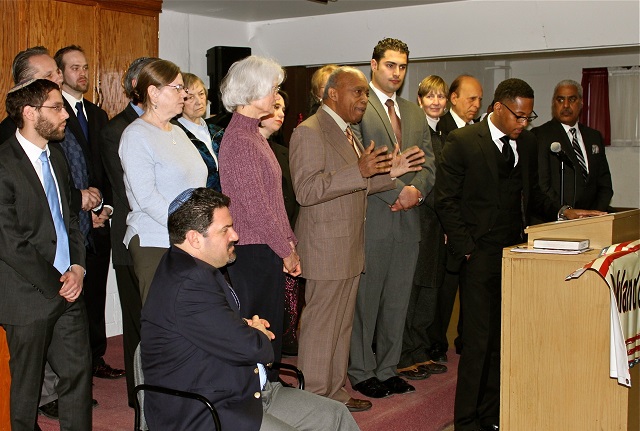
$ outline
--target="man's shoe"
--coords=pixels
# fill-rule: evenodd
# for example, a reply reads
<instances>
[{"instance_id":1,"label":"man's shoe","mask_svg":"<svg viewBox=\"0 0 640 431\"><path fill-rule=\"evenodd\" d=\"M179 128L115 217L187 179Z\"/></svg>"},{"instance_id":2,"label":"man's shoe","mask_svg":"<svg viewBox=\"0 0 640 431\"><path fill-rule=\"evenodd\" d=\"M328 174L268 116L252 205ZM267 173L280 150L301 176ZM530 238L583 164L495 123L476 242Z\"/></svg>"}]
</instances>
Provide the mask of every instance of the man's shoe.
<instances>
[{"instance_id":1,"label":"man's shoe","mask_svg":"<svg viewBox=\"0 0 640 431\"><path fill-rule=\"evenodd\" d=\"M391 391L378 379L375 377L373 377L368 379L357 384L353 385L353 389L357 391L370 398L385 398L391 395Z\"/></svg>"},{"instance_id":2,"label":"man's shoe","mask_svg":"<svg viewBox=\"0 0 640 431\"><path fill-rule=\"evenodd\" d=\"M417 364L416 363L417 368L430 374L441 374L447 372L448 368L444 365L436 363L433 361L429 361Z\"/></svg>"},{"instance_id":3,"label":"man's shoe","mask_svg":"<svg viewBox=\"0 0 640 431\"><path fill-rule=\"evenodd\" d=\"M360 399L350 398L345 404L350 412L359 412L368 410L372 407L372 403L369 401Z\"/></svg>"},{"instance_id":4,"label":"man's shoe","mask_svg":"<svg viewBox=\"0 0 640 431\"><path fill-rule=\"evenodd\" d=\"M394 376L381 383L393 394L405 394L415 392L415 388L411 385L398 376Z\"/></svg>"},{"instance_id":5,"label":"man's shoe","mask_svg":"<svg viewBox=\"0 0 640 431\"><path fill-rule=\"evenodd\" d=\"M439 344L438 346L433 348L428 352L429 356L433 362L442 363L446 363L448 360L446 352L447 352L443 345L442 348Z\"/></svg>"},{"instance_id":6,"label":"man's shoe","mask_svg":"<svg viewBox=\"0 0 640 431\"><path fill-rule=\"evenodd\" d=\"M399 375L410 380L423 380L427 378L431 373L424 369L421 369L414 365L406 368L396 369Z\"/></svg>"},{"instance_id":7,"label":"man's shoe","mask_svg":"<svg viewBox=\"0 0 640 431\"><path fill-rule=\"evenodd\" d=\"M43 415L47 417L55 420L59 419L59 414L58 399L50 402L39 407L38 408L38 412Z\"/></svg>"},{"instance_id":8,"label":"man's shoe","mask_svg":"<svg viewBox=\"0 0 640 431\"><path fill-rule=\"evenodd\" d=\"M93 368L93 376L98 378L109 379L117 379L125 376L125 371L121 369L117 369L113 368L105 363L104 364L98 365Z\"/></svg>"},{"instance_id":9,"label":"man's shoe","mask_svg":"<svg viewBox=\"0 0 640 431\"><path fill-rule=\"evenodd\" d=\"M97 400L96 399L92 399L92 408L94 408L98 407L99 404Z\"/></svg>"}]
</instances>

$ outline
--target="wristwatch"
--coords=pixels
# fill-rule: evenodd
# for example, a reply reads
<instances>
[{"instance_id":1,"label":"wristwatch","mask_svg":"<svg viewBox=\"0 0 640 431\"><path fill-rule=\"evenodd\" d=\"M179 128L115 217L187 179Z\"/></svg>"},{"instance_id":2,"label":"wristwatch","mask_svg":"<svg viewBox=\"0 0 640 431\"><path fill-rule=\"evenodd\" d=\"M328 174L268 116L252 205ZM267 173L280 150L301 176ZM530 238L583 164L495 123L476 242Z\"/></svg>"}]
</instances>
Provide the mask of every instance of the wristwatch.
<instances>
[{"instance_id":1,"label":"wristwatch","mask_svg":"<svg viewBox=\"0 0 640 431\"><path fill-rule=\"evenodd\" d=\"M568 218L564 214L566 210L572 209L572 207L568 205L563 205L558 212L557 219L560 220L568 220Z\"/></svg>"}]
</instances>

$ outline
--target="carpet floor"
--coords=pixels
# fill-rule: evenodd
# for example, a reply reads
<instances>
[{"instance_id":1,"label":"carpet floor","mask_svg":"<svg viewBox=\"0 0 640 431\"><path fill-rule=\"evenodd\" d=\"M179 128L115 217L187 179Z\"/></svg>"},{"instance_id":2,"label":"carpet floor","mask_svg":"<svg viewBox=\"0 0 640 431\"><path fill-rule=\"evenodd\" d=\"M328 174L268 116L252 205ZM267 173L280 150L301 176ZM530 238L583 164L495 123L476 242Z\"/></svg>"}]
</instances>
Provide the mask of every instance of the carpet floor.
<instances>
[{"instance_id":1,"label":"carpet floor","mask_svg":"<svg viewBox=\"0 0 640 431\"><path fill-rule=\"evenodd\" d=\"M415 393L404 395L397 395L384 399L372 399L373 408L366 412L354 413L354 417L362 431L441 431L450 426L453 420L453 406L457 373L458 357L452 349L448 353L448 373L433 375L424 380L409 382L417 388ZM127 403L125 378L116 380L94 379L93 397L99 401L99 406L93 410L93 431L128 431L133 429L134 413ZM116 368L124 368L123 363L122 336L109 338L107 352L105 359L107 363ZM39 415L39 425L43 431L60 431L59 422ZM359 398L365 398L356 392L347 383L347 389L352 396ZM286 362L295 364L297 358L288 358Z\"/></svg>"}]
</instances>

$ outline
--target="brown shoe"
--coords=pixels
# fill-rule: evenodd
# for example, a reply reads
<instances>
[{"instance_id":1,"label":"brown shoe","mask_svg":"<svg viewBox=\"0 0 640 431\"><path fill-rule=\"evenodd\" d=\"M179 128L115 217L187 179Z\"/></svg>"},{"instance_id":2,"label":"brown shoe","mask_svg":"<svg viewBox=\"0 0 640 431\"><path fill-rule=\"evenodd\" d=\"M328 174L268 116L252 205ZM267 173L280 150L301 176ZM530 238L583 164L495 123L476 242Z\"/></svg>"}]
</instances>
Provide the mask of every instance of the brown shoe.
<instances>
[{"instance_id":1,"label":"brown shoe","mask_svg":"<svg viewBox=\"0 0 640 431\"><path fill-rule=\"evenodd\" d=\"M372 403L370 401L366 400L350 398L345 404L349 411L352 412L359 412L368 410L372 407Z\"/></svg>"},{"instance_id":2,"label":"brown shoe","mask_svg":"<svg viewBox=\"0 0 640 431\"><path fill-rule=\"evenodd\" d=\"M98 378L109 379L117 379L125 376L125 371L121 369L116 369L112 367L105 363L105 364L95 366L93 369L93 376Z\"/></svg>"}]
</instances>

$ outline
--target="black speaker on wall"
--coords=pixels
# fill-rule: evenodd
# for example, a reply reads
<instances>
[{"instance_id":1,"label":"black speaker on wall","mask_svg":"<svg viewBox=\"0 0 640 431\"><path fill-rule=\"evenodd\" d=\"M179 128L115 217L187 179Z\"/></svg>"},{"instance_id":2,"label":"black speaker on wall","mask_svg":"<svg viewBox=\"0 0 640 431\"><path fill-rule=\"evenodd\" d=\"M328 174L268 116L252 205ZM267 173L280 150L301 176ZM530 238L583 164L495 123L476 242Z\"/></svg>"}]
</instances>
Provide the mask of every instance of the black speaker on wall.
<instances>
[{"instance_id":1,"label":"black speaker on wall","mask_svg":"<svg viewBox=\"0 0 640 431\"><path fill-rule=\"evenodd\" d=\"M227 73L231 65L235 62L251 55L251 48L244 47L217 46L207 50L206 56L207 58L207 75L209 76L210 86L208 93L208 97L211 102L211 114L216 114L226 112L222 103L219 90L221 82Z\"/></svg>"}]
</instances>

